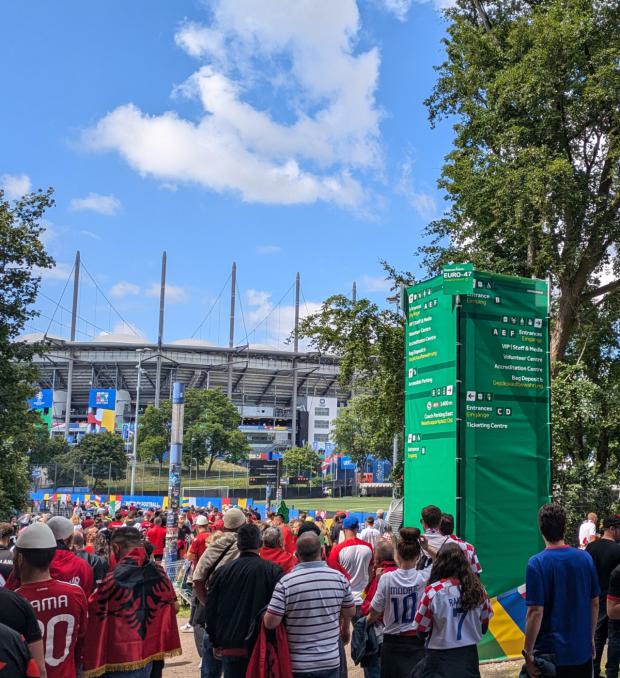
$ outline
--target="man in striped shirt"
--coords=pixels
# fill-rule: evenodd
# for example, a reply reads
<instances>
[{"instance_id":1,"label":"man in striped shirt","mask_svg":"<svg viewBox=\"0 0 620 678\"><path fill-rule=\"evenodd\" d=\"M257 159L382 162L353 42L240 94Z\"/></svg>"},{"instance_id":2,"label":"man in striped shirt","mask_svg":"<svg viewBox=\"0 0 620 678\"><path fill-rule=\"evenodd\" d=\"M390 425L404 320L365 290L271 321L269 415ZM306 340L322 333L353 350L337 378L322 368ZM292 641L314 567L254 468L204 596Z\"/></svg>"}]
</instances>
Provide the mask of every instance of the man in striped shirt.
<instances>
[{"instance_id":1,"label":"man in striped shirt","mask_svg":"<svg viewBox=\"0 0 620 678\"><path fill-rule=\"evenodd\" d=\"M274 629L284 620L286 628L294 678L338 678L340 672L341 652L341 638L347 643L350 637L349 619L355 615L355 606L349 583L345 576L325 564L321 559L321 547L318 535L307 531L297 540L297 556L300 563L277 583L263 621L267 629Z\"/></svg>"}]
</instances>

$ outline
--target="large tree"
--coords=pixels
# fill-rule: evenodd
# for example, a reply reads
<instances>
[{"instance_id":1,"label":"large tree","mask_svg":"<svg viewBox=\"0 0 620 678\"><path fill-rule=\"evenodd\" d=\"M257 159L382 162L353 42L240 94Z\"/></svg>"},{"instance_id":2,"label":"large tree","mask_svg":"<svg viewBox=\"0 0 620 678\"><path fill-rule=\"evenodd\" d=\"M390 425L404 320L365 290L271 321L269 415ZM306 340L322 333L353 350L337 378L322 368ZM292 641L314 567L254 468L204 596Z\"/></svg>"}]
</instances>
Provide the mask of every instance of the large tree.
<instances>
[{"instance_id":1,"label":"large tree","mask_svg":"<svg viewBox=\"0 0 620 678\"><path fill-rule=\"evenodd\" d=\"M446 59L439 69L439 78L428 104L432 123L447 116L455 120L454 147L446 159L440 183L451 203L447 214L428 228L435 241L424 249L430 269L436 269L446 261L471 261L484 270L544 278L550 274L554 291L554 316L551 351L556 370L569 349L573 334L591 308L604 309L620 293L620 87L620 2L605 0L458 0L457 7L447 12Z\"/></svg>"},{"instance_id":2,"label":"large tree","mask_svg":"<svg viewBox=\"0 0 620 678\"><path fill-rule=\"evenodd\" d=\"M42 219L45 211L53 205L51 191L32 193L14 202L8 201L0 189L0 460L0 515L7 515L9 511L22 509L29 483L27 463L23 448L16 439L35 426L36 418L27 414L26 399L33 394L37 375L31 364L33 354L41 352L42 346L17 340L29 320L37 315L33 307L41 280L36 270L52 267L53 261L46 251L40 237L44 229Z\"/></svg>"},{"instance_id":3,"label":"large tree","mask_svg":"<svg viewBox=\"0 0 620 678\"><path fill-rule=\"evenodd\" d=\"M221 456L233 462L243 460L249 447L244 435L237 429L242 419L237 409L224 393L216 389L187 389L185 393L184 424L184 458L188 466L192 458L201 463L208 460L208 470L210 470L216 457ZM151 405L147 407L139 422L138 445L138 455L145 460L156 460L161 464L163 453L169 449L170 439L171 405L170 401L163 401L158 409Z\"/></svg>"},{"instance_id":4,"label":"large tree","mask_svg":"<svg viewBox=\"0 0 620 678\"><path fill-rule=\"evenodd\" d=\"M404 420L404 321L401 315L391 310L383 309L367 299L351 300L341 294L327 299L318 312L307 317L300 323L300 336L309 339L313 347L323 353L337 355L340 359L339 383L343 389L349 389L356 402L354 409L349 413L354 419L358 430L372 431L372 440L368 440L368 453L386 456L390 454L393 436L397 434L401 443ZM389 268L387 273L395 283L400 282L399 274ZM343 451L337 439L338 451Z\"/></svg>"},{"instance_id":5,"label":"large tree","mask_svg":"<svg viewBox=\"0 0 620 678\"><path fill-rule=\"evenodd\" d=\"M75 468L78 476L88 476L92 478L93 490L99 489L100 481L110 478L115 480L123 477L126 471L128 461L125 449L125 442L119 434L110 432L86 434L70 451L62 460L65 467L65 475L69 475L69 471Z\"/></svg>"}]
</instances>

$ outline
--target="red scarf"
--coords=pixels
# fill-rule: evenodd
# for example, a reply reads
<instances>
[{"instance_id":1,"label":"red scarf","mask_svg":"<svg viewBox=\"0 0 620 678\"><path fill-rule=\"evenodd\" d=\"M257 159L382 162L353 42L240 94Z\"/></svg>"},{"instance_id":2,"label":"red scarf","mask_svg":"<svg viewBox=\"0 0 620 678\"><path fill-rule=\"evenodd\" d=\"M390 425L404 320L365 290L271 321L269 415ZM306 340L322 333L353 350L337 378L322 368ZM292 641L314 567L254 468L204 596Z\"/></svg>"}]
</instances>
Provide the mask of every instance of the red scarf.
<instances>
[{"instance_id":1,"label":"red scarf","mask_svg":"<svg viewBox=\"0 0 620 678\"><path fill-rule=\"evenodd\" d=\"M140 547L129 552L107 576L89 599L89 623L83 651L84 667L83 678L94 678L107 672L137 670L153 661L182 653L175 611L176 594L168 578L161 567L149 559L144 548Z\"/></svg>"}]
</instances>

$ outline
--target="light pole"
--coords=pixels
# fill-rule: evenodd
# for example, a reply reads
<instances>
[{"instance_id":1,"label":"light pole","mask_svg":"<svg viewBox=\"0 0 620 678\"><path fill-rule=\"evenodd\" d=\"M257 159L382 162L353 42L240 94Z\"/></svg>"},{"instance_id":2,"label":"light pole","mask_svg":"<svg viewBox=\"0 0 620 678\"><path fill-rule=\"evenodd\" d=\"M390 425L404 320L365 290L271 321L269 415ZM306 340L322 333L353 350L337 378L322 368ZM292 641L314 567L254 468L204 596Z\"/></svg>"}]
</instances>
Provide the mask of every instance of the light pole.
<instances>
[{"instance_id":1,"label":"light pole","mask_svg":"<svg viewBox=\"0 0 620 678\"><path fill-rule=\"evenodd\" d=\"M144 349L139 348L135 350L138 355L138 371L136 397L136 405L134 423L133 451L132 456L131 473L130 494L132 497L135 493L135 482L137 462L137 447L138 435L139 413L140 390L141 386L142 360Z\"/></svg>"}]
</instances>

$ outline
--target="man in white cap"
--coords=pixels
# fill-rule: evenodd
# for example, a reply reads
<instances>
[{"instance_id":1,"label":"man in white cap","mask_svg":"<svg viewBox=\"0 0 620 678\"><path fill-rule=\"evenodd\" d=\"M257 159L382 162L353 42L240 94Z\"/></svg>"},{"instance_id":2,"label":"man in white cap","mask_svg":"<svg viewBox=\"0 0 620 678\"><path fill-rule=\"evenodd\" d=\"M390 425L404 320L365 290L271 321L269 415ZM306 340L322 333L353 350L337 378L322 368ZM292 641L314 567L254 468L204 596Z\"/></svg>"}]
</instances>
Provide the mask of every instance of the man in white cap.
<instances>
[{"instance_id":1,"label":"man in white cap","mask_svg":"<svg viewBox=\"0 0 620 678\"><path fill-rule=\"evenodd\" d=\"M205 611L204 606L206 599L206 592L209 581L218 568L238 557L239 553L237 546L236 534L241 526L246 524L246 518L243 512L237 508L232 508L225 512L223 517L224 527L224 534L219 540L208 546L196 565L193 575L193 581L194 589L201 605L194 618L194 624L205 624ZM213 647L206 632L203 641L203 649L201 673L202 678L210 678L221 675L222 670L221 661L215 659L213 655Z\"/></svg>"},{"instance_id":2,"label":"man in white cap","mask_svg":"<svg viewBox=\"0 0 620 678\"><path fill-rule=\"evenodd\" d=\"M72 550L72 544L74 533L74 527L70 520L61 516L56 516L49 520L47 524L55 536L57 544L57 550L50 568L52 578L78 585L82 588L87 598L92 591L94 584L94 576L92 567L84 560L76 555Z\"/></svg>"},{"instance_id":3,"label":"man in white cap","mask_svg":"<svg viewBox=\"0 0 620 678\"><path fill-rule=\"evenodd\" d=\"M86 632L87 614L87 600L80 586L53 579L50 573L50 567L57 550L57 540L51 529L43 523L36 523L22 531L17 541L15 551L15 571L21 582L17 592L31 603L43 634L47 678L76 678L81 654L81 646Z\"/></svg>"},{"instance_id":4,"label":"man in white cap","mask_svg":"<svg viewBox=\"0 0 620 678\"><path fill-rule=\"evenodd\" d=\"M46 523L54 536L56 544L56 551L49 568L51 577L56 580L74 584L80 586L88 598L92 591L94 582L93 571L89 564L77 556L74 552L70 550L74 533L74 527L70 520L61 516L55 516ZM18 573L14 571L6 584L9 589L16 590L20 585L20 578Z\"/></svg>"}]
</instances>

